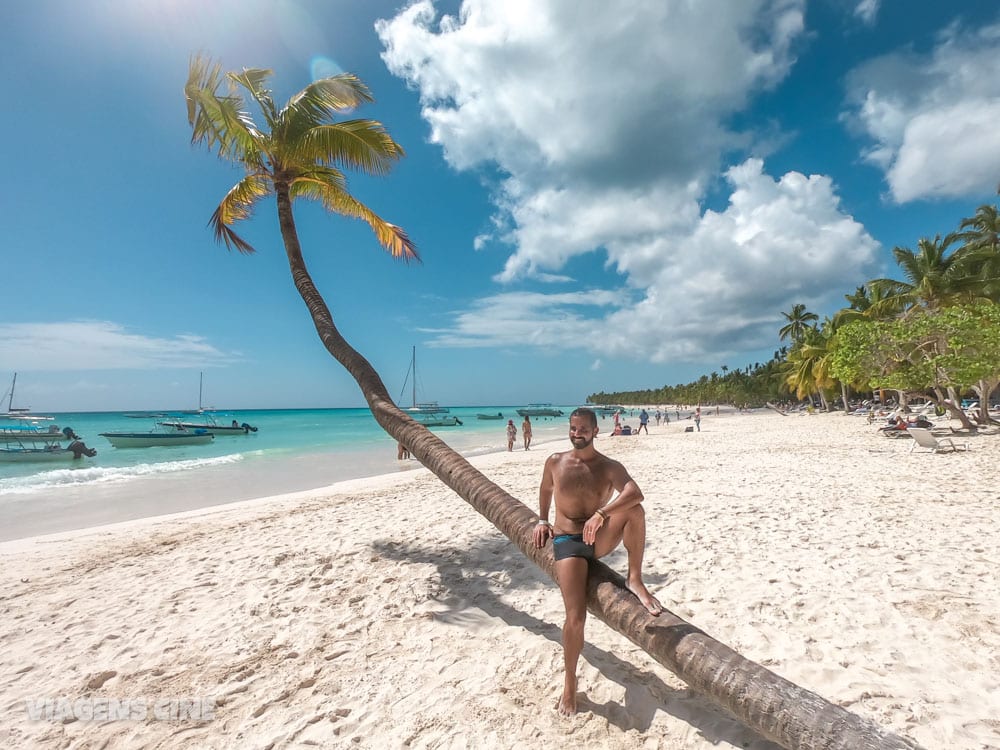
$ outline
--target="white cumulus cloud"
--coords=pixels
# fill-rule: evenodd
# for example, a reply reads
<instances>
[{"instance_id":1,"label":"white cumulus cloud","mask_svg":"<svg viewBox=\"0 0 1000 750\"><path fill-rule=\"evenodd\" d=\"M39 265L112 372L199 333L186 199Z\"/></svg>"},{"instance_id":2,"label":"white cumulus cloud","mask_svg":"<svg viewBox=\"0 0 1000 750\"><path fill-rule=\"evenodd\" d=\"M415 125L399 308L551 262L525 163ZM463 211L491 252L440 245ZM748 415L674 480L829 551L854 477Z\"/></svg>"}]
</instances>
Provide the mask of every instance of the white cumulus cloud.
<instances>
[{"instance_id":1,"label":"white cumulus cloud","mask_svg":"<svg viewBox=\"0 0 1000 750\"><path fill-rule=\"evenodd\" d=\"M928 198L973 196L994 191L1000 171L1000 130L995 126L1000 116L1000 24L967 31L955 24L942 32L934 48L924 56L907 51L894 53L872 60L851 72L848 80L850 108L845 116L873 141L864 156L884 171L892 198L899 203Z\"/></svg>"},{"instance_id":2,"label":"white cumulus cloud","mask_svg":"<svg viewBox=\"0 0 1000 750\"><path fill-rule=\"evenodd\" d=\"M759 93L778 85L794 63L795 45L804 34L804 0L703 0L694 4L639 0L624 4L580 3L576 0L465 0L458 16L439 17L431 0L419 0L396 16L377 25L388 67L418 91L431 137L455 169L494 168L499 176L493 196L496 208L491 233L476 237L476 249L508 245L513 249L496 279L510 287L544 280L561 291L504 291L455 314L452 328L435 332L437 345L577 348L598 353L604 362L619 356L692 361L772 345L781 311L797 302L818 305L856 284L878 247L860 225L842 211L832 182L823 176L794 173L771 178L760 159L747 160L724 173L731 195L725 211L704 211L702 204L709 189L717 188L728 154L752 149L761 134L738 131L726 124ZM576 281L567 270L575 258L593 254L606 262L601 283Z\"/></svg>"}]
</instances>

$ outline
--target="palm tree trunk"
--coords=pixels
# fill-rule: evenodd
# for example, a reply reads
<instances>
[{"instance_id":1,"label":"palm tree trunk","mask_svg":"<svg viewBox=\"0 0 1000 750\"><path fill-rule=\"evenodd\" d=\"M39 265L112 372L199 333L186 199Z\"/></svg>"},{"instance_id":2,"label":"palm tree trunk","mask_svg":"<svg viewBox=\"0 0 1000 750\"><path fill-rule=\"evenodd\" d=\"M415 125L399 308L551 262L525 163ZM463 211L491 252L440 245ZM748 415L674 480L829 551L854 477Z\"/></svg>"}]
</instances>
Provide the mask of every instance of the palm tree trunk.
<instances>
[{"instance_id":1,"label":"palm tree trunk","mask_svg":"<svg viewBox=\"0 0 1000 750\"><path fill-rule=\"evenodd\" d=\"M911 750L917 746L900 738L753 663L668 611L653 620L626 587L622 577L599 562L594 566L588 584L588 609L694 688L721 705L752 730L790 750ZM287 190L276 184L280 225L292 277L326 349L354 376L377 422L439 478L511 540L530 559L555 581L555 568L550 545L536 550L531 537L536 513L496 485L422 425L400 410L392 401L376 370L339 334L327 306L308 273L300 249Z\"/></svg>"}]
</instances>

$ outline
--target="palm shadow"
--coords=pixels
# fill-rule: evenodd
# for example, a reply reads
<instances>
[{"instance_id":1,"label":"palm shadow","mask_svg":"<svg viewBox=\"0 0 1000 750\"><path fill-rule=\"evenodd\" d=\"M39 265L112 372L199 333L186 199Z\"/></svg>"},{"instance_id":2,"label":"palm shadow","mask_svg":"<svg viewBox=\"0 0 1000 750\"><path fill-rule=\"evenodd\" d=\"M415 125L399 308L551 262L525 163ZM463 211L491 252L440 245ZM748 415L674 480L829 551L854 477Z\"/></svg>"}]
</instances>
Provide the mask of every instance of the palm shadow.
<instances>
[{"instance_id":1,"label":"palm shadow","mask_svg":"<svg viewBox=\"0 0 1000 750\"><path fill-rule=\"evenodd\" d=\"M754 750L781 750L779 746L763 738L744 726L722 708L689 688L677 689L667 684L650 669L644 669L622 659L610 652L585 642L582 656L606 678L624 687L624 700L597 703L578 693L578 708L602 717L623 731L634 730L644 732L650 729L657 710L662 710L692 726L707 740L714 744L725 743ZM506 539L483 534L466 549L449 551L443 556L440 549L431 549L396 541L375 542L374 550L379 554L402 563L424 563L437 568L442 592L434 601L450 609L435 616L440 620L461 627L470 619L464 612L471 603L453 592L468 584L470 574L486 579L500 572L509 574L509 588L529 590L553 587L554 583ZM561 649L561 626L541 620L510 605L491 592L485 584L472 600L472 605L510 625L550 640ZM646 583L652 586L664 582L666 576L653 574Z\"/></svg>"}]
</instances>

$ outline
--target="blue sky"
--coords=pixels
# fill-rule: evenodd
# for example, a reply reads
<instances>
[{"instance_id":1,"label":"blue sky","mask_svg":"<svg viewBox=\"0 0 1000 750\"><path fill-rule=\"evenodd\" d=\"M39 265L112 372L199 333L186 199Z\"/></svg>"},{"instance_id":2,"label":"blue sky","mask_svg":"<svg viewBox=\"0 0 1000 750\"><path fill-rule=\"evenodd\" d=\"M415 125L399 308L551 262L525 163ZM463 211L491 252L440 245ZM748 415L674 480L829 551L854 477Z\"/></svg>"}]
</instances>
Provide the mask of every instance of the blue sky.
<instances>
[{"instance_id":1,"label":"blue sky","mask_svg":"<svg viewBox=\"0 0 1000 750\"><path fill-rule=\"evenodd\" d=\"M377 100L358 114L382 121L408 155L388 177L351 177L351 190L382 217L405 228L418 245L423 264L400 264L381 251L367 227L299 202L296 216L306 260L344 335L373 363L393 395L402 394L412 345L418 346L418 398L453 404L576 403L595 391L656 387L770 358L783 312L799 301L823 316L843 306L843 295L870 278L895 274L890 249L953 230L982 203L995 203L1000 166L1000 11L994 0L740 0L593 2L586 0L424 0L408 5L380 0L37 0L0 11L0 63L6 74L2 253L7 302L0 313L0 393L18 371L17 405L45 411L186 408L197 403L199 372L204 372L206 404L221 408L363 406L357 386L322 347L287 270L272 199L237 228L259 251L243 257L215 244L207 219L239 174L206 150L191 146L182 91L190 55L204 51L230 69L270 67L275 98L282 103L316 76L352 71L368 84Z\"/></svg>"}]
</instances>

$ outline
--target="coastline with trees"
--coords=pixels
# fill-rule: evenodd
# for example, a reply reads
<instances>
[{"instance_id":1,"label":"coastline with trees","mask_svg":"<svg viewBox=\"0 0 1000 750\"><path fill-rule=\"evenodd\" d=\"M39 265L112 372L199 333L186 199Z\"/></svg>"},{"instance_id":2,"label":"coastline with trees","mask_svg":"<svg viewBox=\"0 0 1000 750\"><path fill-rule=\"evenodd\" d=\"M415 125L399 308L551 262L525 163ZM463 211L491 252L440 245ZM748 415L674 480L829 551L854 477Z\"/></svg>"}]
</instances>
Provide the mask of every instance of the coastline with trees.
<instances>
[{"instance_id":1,"label":"coastline with trees","mask_svg":"<svg viewBox=\"0 0 1000 750\"><path fill-rule=\"evenodd\" d=\"M904 412L912 399L930 400L969 430L997 422L989 413L990 400L1000 384L1000 216L995 205L983 205L948 235L919 239L916 251L900 246L892 250L901 278L874 278L844 296L849 305L822 320L801 303L782 313L786 323L778 330L778 339L786 342L768 362L714 372L689 383L644 390L590 394L588 403L657 404L728 404L761 406L768 402L805 399L827 412L838 407L850 412L852 399L867 399L879 391L891 391ZM974 398L979 404L971 418L962 405L966 397Z\"/></svg>"}]
</instances>

